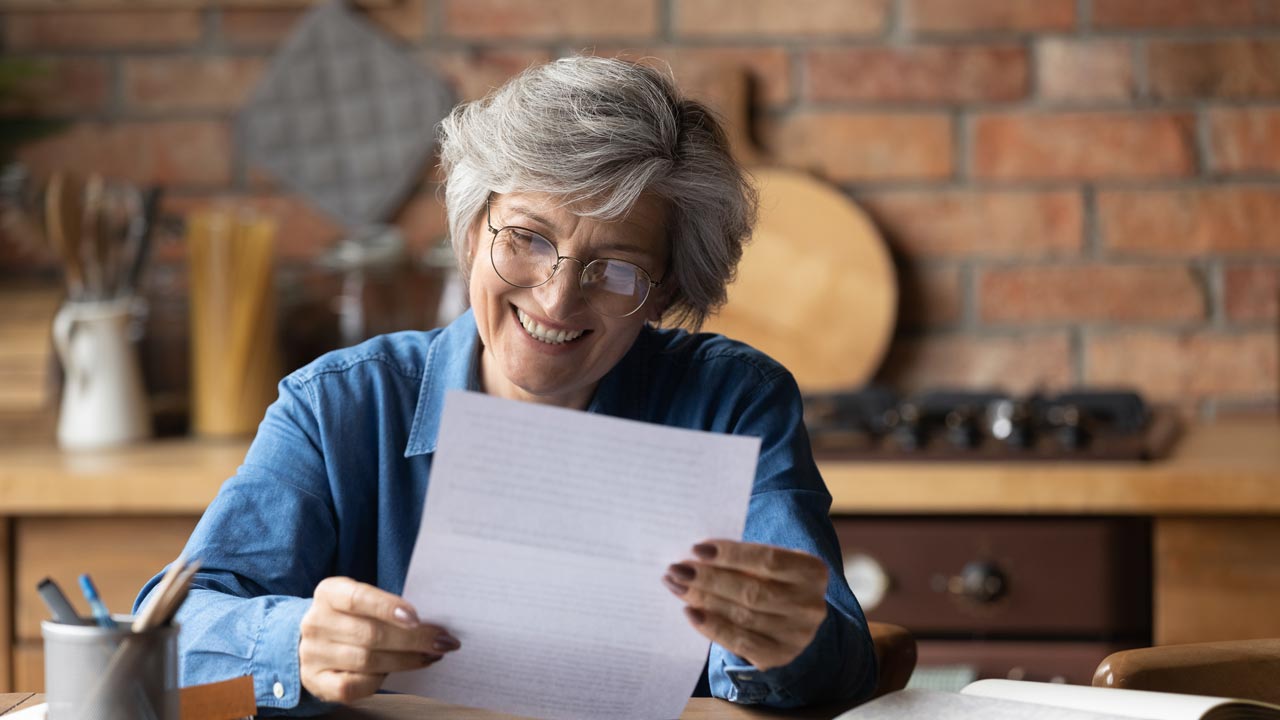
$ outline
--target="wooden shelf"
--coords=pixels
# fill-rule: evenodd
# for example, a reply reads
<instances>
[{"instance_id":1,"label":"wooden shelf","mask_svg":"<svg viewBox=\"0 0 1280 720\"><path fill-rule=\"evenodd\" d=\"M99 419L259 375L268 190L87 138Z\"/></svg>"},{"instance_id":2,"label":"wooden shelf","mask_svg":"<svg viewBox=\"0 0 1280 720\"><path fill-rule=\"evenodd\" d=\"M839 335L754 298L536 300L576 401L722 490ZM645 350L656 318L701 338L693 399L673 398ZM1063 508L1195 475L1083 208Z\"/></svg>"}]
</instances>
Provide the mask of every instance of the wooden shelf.
<instances>
[{"instance_id":1,"label":"wooden shelf","mask_svg":"<svg viewBox=\"0 0 1280 720\"><path fill-rule=\"evenodd\" d=\"M1189 429L1168 460L1150 463L926 463L818 461L834 500L833 512L844 514L984 513L1007 514L1280 515L1280 423L1257 421L1206 425ZM0 448L0 516L136 514L199 515L244 458L246 441L169 440L108 451L66 454L53 448Z\"/></svg>"}]
</instances>

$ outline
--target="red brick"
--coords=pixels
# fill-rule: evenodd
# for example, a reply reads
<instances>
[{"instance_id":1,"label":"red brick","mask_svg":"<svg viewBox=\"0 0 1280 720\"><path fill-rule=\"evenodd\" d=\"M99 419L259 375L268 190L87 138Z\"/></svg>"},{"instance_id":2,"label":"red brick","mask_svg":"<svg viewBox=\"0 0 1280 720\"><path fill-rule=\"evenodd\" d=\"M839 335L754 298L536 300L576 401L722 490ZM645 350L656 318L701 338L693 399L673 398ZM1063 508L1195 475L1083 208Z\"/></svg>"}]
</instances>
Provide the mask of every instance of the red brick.
<instances>
[{"instance_id":1,"label":"red brick","mask_svg":"<svg viewBox=\"0 0 1280 720\"><path fill-rule=\"evenodd\" d=\"M221 12L219 27L222 38L231 44L239 46L272 47L287 37L304 14L304 10L282 8L254 9L226 7Z\"/></svg>"},{"instance_id":2,"label":"red brick","mask_svg":"<svg viewBox=\"0 0 1280 720\"><path fill-rule=\"evenodd\" d=\"M422 54L424 62L439 73L457 94L459 102L478 99L500 86L513 76L532 66L544 63L553 58L547 50L539 50L474 48L466 51L449 51L431 50Z\"/></svg>"},{"instance_id":3,"label":"red brick","mask_svg":"<svg viewBox=\"0 0 1280 720\"><path fill-rule=\"evenodd\" d=\"M1161 99L1217 98L1251 99L1280 97L1280 39L1227 39L1202 41L1152 41L1148 48L1148 74L1151 95Z\"/></svg>"},{"instance_id":4,"label":"red brick","mask_svg":"<svg viewBox=\"0 0 1280 720\"><path fill-rule=\"evenodd\" d=\"M139 57L127 59L123 66L124 101L133 108L150 112L179 111L224 111L239 108L245 101L265 70L267 62L261 58L204 56L200 57Z\"/></svg>"},{"instance_id":5,"label":"red brick","mask_svg":"<svg viewBox=\"0 0 1280 720\"><path fill-rule=\"evenodd\" d=\"M1039 94L1047 100L1062 101L1130 100L1137 94L1132 49L1128 42L1117 40L1090 41L1056 38L1042 38L1037 43L1037 73Z\"/></svg>"},{"instance_id":6,"label":"red brick","mask_svg":"<svg viewBox=\"0 0 1280 720\"><path fill-rule=\"evenodd\" d=\"M962 281L959 269L954 267L936 268L918 268L898 263L899 321L899 326L909 328L938 328L957 324L962 319L964 306Z\"/></svg>"},{"instance_id":7,"label":"red brick","mask_svg":"<svg viewBox=\"0 0 1280 720\"><path fill-rule=\"evenodd\" d=\"M949 45L894 48L831 48L809 51L804 58L808 67L806 93L811 99L823 101L859 100L876 101L928 101L939 102L1008 101L1024 98L1028 91L1029 64L1026 49L1019 45Z\"/></svg>"},{"instance_id":8,"label":"red brick","mask_svg":"<svg viewBox=\"0 0 1280 720\"><path fill-rule=\"evenodd\" d=\"M399 0L385 7L374 7L367 10L366 17L371 23L402 40L412 42L426 37L428 23L427 14L427 0Z\"/></svg>"},{"instance_id":9,"label":"red brick","mask_svg":"<svg viewBox=\"0 0 1280 720\"><path fill-rule=\"evenodd\" d=\"M1078 193L1065 191L1045 192L1008 191L894 191L863 195L858 198L893 244L907 257L1034 257L1071 256L1079 253L1083 242L1083 201Z\"/></svg>"},{"instance_id":10,"label":"red brick","mask_svg":"<svg viewBox=\"0 0 1280 720\"><path fill-rule=\"evenodd\" d=\"M0 101L0 115L28 117L102 112L106 107L111 93L111 69L107 60L94 58L44 58L28 61L10 61L16 68L18 62L31 62L30 71L23 70L23 75Z\"/></svg>"},{"instance_id":11,"label":"red brick","mask_svg":"<svg viewBox=\"0 0 1280 720\"><path fill-rule=\"evenodd\" d=\"M1280 399L1258 401L1221 402L1216 403L1213 416L1215 421L1227 419L1232 420L1273 420L1280 419Z\"/></svg>"},{"instance_id":12,"label":"red brick","mask_svg":"<svg viewBox=\"0 0 1280 720\"><path fill-rule=\"evenodd\" d=\"M342 227L322 212L308 204L298 196L290 195L273 196L259 194L249 197L222 193L211 196L170 196L163 201L163 213L184 216L194 211L214 208L243 209L275 219L277 226L275 251L277 259L287 261L313 259L329 248L343 233ZM157 262L173 262L185 259L185 243L165 243L158 248Z\"/></svg>"},{"instance_id":13,"label":"red brick","mask_svg":"<svg viewBox=\"0 0 1280 720\"><path fill-rule=\"evenodd\" d=\"M108 11L57 11L21 13L8 13L4 16L3 29L6 50L14 51L70 49L77 50L135 48L163 48L188 46L200 40L203 30L200 14L197 10L112 10Z\"/></svg>"},{"instance_id":14,"label":"red brick","mask_svg":"<svg viewBox=\"0 0 1280 720\"><path fill-rule=\"evenodd\" d=\"M1140 178L1189 176L1195 172L1194 125L1192 117L1185 113L1119 113L1029 113L980 115L974 119L973 168L977 177L1005 179Z\"/></svg>"},{"instance_id":15,"label":"red brick","mask_svg":"<svg viewBox=\"0 0 1280 720\"><path fill-rule=\"evenodd\" d=\"M1280 385L1278 376L1280 339L1275 330L1235 334L1210 332L1170 333L1151 331L1129 331L1086 338L1086 379L1090 384L1135 386L1157 401L1186 401L1212 396L1240 399L1274 398Z\"/></svg>"},{"instance_id":16,"label":"red brick","mask_svg":"<svg viewBox=\"0 0 1280 720\"><path fill-rule=\"evenodd\" d=\"M903 22L908 30L919 33L964 33L976 31L1018 31L1016 32L1070 30L1076 27L1076 0L904 0Z\"/></svg>"},{"instance_id":17,"label":"red brick","mask_svg":"<svg viewBox=\"0 0 1280 720\"><path fill-rule=\"evenodd\" d=\"M221 9L220 28L222 37L234 45L264 47L275 46L295 29L306 10L293 8L237 8L229 6ZM425 0L401 0L388 6L371 8L365 13L365 17L373 24L396 38L407 41L416 41L425 37L427 26Z\"/></svg>"},{"instance_id":18,"label":"red brick","mask_svg":"<svg viewBox=\"0 0 1280 720\"><path fill-rule=\"evenodd\" d=\"M768 129L773 156L786 164L815 171L833 180L919 179L938 179L950 177L953 167L952 136L950 118L940 114L848 114L832 112L808 112L791 115L777 127Z\"/></svg>"},{"instance_id":19,"label":"red brick","mask_svg":"<svg viewBox=\"0 0 1280 720\"><path fill-rule=\"evenodd\" d=\"M1030 322L1170 322L1199 320L1205 317L1205 299L1201 284L1189 269L1170 266L1141 266L1091 264L1085 265L992 268L983 272L979 284L979 309L981 321L991 323Z\"/></svg>"},{"instance_id":20,"label":"red brick","mask_svg":"<svg viewBox=\"0 0 1280 720\"><path fill-rule=\"evenodd\" d=\"M1212 169L1219 172L1280 172L1280 110L1272 108L1217 108L1208 113Z\"/></svg>"},{"instance_id":21,"label":"red brick","mask_svg":"<svg viewBox=\"0 0 1280 720\"><path fill-rule=\"evenodd\" d=\"M1099 225L1104 245L1109 251L1138 255L1185 257L1216 253L1280 253L1280 189L1269 187L1229 186L1189 190L1117 190L1100 192L1097 199Z\"/></svg>"},{"instance_id":22,"label":"red brick","mask_svg":"<svg viewBox=\"0 0 1280 720\"><path fill-rule=\"evenodd\" d=\"M560 38L586 38L602 40L620 38L645 38L657 36L659 13L656 0L617 0L605 3L594 0L545 0L538 2L523 0L444 0L444 32L455 37L488 40L511 38L555 39Z\"/></svg>"},{"instance_id":23,"label":"red brick","mask_svg":"<svg viewBox=\"0 0 1280 720\"><path fill-rule=\"evenodd\" d=\"M886 28L890 0L808 0L800 6L790 0L676 0L673 24L676 34L682 36L834 36L879 34Z\"/></svg>"},{"instance_id":24,"label":"red brick","mask_svg":"<svg viewBox=\"0 0 1280 720\"><path fill-rule=\"evenodd\" d=\"M1260 3L1253 0L1093 0L1092 22L1095 27L1112 29L1163 28L1223 28L1232 27L1247 28L1275 21L1276 0L1264 0Z\"/></svg>"},{"instance_id":25,"label":"red brick","mask_svg":"<svg viewBox=\"0 0 1280 720\"><path fill-rule=\"evenodd\" d=\"M683 92L693 97L703 97L722 70L727 67L740 69L749 73L753 103L777 106L787 103L792 99L791 76L787 49L778 46L716 47L661 46L642 48L621 48L603 47L595 49L595 54L620 58L644 63L665 71L669 67Z\"/></svg>"},{"instance_id":26,"label":"red brick","mask_svg":"<svg viewBox=\"0 0 1280 720\"><path fill-rule=\"evenodd\" d=\"M87 172L96 172L137 182L205 186L221 186L229 182L232 152L230 133L225 123L204 121L175 121L150 123L77 123L65 131L29 144L19 150L18 158L30 166L35 174L45 174L59 168Z\"/></svg>"},{"instance_id":27,"label":"red brick","mask_svg":"<svg viewBox=\"0 0 1280 720\"><path fill-rule=\"evenodd\" d=\"M1226 316L1233 322L1280 321L1280 265L1250 265L1230 266L1225 269L1223 286Z\"/></svg>"},{"instance_id":28,"label":"red brick","mask_svg":"<svg viewBox=\"0 0 1280 720\"><path fill-rule=\"evenodd\" d=\"M1027 392L1038 389L1061 389L1073 384L1069 339L1066 332L1037 332L1015 335L976 335L942 334L902 338L895 341L877 379L907 392L936 387L999 387L1014 392Z\"/></svg>"}]
</instances>

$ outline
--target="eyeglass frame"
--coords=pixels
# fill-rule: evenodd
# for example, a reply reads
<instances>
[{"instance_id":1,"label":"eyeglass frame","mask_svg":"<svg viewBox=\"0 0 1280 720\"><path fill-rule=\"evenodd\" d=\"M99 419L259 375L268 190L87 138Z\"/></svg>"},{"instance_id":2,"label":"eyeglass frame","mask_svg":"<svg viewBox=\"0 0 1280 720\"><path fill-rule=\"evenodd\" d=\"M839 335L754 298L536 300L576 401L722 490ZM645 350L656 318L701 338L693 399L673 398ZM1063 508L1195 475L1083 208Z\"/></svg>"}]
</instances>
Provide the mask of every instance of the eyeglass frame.
<instances>
[{"instance_id":1,"label":"eyeglass frame","mask_svg":"<svg viewBox=\"0 0 1280 720\"><path fill-rule=\"evenodd\" d=\"M490 244L490 257L491 265L498 277L512 287L527 289L539 287L548 283L554 278L564 260L573 260L582 267L578 275L577 288L587 306L597 313L606 317L626 318L641 310L652 294L652 290L663 285L665 279L654 281L646 269L635 263L620 258L600 257L584 263L581 259L571 256L559 255L557 246L542 233L522 226L514 225L505 225L496 229L492 222L492 195L486 201L486 226L492 236ZM648 284L645 296L636 308L623 315L609 315L602 313L591 304L583 287L583 281L587 267L598 261L610 261L624 263L633 267L641 273L643 278ZM498 269L494 255L497 235L508 229L520 230L541 238L546 241L557 254L556 259L547 278L536 285L519 285L508 280Z\"/></svg>"}]
</instances>

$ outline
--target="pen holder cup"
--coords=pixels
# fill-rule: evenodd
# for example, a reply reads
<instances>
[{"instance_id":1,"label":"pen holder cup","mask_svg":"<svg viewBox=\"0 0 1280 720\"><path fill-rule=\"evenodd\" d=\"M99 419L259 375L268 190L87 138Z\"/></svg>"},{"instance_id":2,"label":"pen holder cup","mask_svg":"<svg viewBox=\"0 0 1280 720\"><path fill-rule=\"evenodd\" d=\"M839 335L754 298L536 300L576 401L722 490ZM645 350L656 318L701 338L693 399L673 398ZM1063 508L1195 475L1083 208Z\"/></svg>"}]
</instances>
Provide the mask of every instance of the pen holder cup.
<instances>
[{"instance_id":1,"label":"pen holder cup","mask_svg":"<svg viewBox=\"0 0 1280 720\"><path fill-rule=\"evenodd\" d=\"M177 641L179 628L175 625L158 627L145 633L135 634L130 629L133 617L122 615L114 617L120 626L116 629L42 621L45 662L45 688L49 720L179 720L179 693Z\"/></svg>"}]
</instances>

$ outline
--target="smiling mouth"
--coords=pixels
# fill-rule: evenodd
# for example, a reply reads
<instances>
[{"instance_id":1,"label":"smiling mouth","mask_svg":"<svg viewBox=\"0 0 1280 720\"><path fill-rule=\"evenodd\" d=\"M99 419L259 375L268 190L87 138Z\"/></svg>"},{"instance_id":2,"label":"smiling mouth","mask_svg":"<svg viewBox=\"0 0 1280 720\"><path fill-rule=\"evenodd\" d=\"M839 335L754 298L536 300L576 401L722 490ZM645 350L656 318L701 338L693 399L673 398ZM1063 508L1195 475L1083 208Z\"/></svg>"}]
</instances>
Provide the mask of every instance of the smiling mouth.
<instances>
[{"instance_id":1,"label":"smiling mouth","mask_svg":"<svg viewBox=\"0 0 1280 720\"><path fill-rule=\"evenodd\" d=\"M575 330L571 331L550 329L541 325L522 310L513 306L518 321L529 336L543 343L551 345L560 345L574 342L591 333L591 330Z\"/></svg>"}]
</instances>

